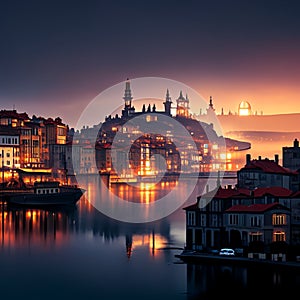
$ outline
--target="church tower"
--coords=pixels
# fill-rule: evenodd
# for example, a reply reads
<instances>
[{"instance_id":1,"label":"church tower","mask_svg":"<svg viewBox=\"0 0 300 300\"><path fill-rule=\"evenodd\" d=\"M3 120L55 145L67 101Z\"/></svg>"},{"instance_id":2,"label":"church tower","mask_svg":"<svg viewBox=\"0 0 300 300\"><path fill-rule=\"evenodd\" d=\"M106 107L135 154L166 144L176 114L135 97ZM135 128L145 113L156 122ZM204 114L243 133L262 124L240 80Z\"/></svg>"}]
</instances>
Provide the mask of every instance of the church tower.
<instances>
[{"instance_id":1,"label":"church tower","mask_svg":"<svg viewBox=\"0 0 300 300\"><path fill-rule=\"evenodd\" d=\"M124 108L126 109L127 107L127 109L131 108L132 100L133 98L131 93L130 82L128 78L127 78L125 86L125 90L123 99L124 99L125 104Z\"/></svg>"},{"instance_id":2,"label":"church tower","mask_svg":"<svg viewBox=\"0 0 300 300\"><path fill-rule=\"evenodd\" d=\"M169 90L167 89L166 95L165 102L163 102L165 110L165 112L167 115L171 115L171 106L172 102L171 98L169 94Z\"/></svg>"},{"instance_id":3,"label":"church tower","mask_svg":"<svg viewBox=\"0 0 300 300\"><path fill-rule=\"evenodd\" d=\"M212 95L211 97L210 95L209 106L207 109L207 115L210 115L215 114L215 109L213 105Z\"/></svg>"},{"instance_id":4,"label":"church tower","mask_svg":"<svg viewBox=\"0 0 300 300\"><path fill-rule=\"evenodd\" d=\"M189 108L190 110L189 104L189 100L186 96L186 98L183 97L182 92L181 90L180 93L179 98L175 101L177 102L176 115L182 117L184 117L188 118L189 116Z\"/></svg>"},{"instance_id":5,"label":"church tower","mask_svg":"<svg viewBox=\"0 0 300 300\"><path fill-rule=\"evenodd\" d=\"M128 78L127 79L125 85L125 90L123 100L124 98L124 108L122 111L122 116L129 116L135 112L135 108L132 105L132 100L133 98L131 92L130 82Z\"/></svg>"}]
</instances>

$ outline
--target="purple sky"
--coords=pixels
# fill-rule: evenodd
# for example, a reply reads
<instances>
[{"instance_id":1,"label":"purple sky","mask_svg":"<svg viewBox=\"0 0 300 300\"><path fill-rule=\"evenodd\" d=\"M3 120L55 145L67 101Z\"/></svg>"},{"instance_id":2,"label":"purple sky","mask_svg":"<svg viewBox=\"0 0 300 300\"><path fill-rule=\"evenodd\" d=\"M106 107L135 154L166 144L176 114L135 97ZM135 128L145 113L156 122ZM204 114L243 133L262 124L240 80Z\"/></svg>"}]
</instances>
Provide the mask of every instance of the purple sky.
<instances>
[{"instance_id":1,"label":"purple sky","mask_svg":"<svg viewBox=\"0 0 300 300\"><path fill-rule=\"evenodd\" d=\"M252 104L253 110L262 111L266 114L294 112L300 112L300 17L300 5L298 1L119 1L7 1L0 2L0 34L1 38L0 57L0 93L1 109L10 109L14 107L19 111L49 117L61 116L64 122L74 126L81 112L92 99L105 89L126 79L151 76L167 78L183 82L196 90L207 99L212 94L217 111L236 111L240 101L247 100Z\"/></svg>"}]
</instances>

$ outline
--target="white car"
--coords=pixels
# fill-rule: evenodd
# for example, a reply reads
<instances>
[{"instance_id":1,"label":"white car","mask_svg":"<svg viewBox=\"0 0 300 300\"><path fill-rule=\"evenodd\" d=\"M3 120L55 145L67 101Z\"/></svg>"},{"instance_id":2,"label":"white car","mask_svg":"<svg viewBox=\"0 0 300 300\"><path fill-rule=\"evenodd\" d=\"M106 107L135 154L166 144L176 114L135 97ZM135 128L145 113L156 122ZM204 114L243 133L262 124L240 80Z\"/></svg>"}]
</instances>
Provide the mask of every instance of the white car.
<instances>
[{"instance_id":1,"label":"white car","mask_svg":"<svg viewBox=\"0 0 300 300\"><path fill-rule=\"evenodd\" d=\"M224 248L219 251L219 255L226 256L235 256L235 251L232 249L228 248Z\"/></svg>"}]
</instances>

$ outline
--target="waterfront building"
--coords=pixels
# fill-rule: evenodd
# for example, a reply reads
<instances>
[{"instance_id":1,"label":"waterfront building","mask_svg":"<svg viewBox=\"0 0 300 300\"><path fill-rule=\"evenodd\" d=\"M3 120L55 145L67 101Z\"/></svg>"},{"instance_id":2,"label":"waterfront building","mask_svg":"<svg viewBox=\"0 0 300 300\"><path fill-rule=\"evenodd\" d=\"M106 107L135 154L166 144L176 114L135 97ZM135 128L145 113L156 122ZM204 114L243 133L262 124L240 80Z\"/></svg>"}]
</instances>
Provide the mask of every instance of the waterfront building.
<instances>
[{"instance_id":1,"label":"waterfront building","mask_svg":"<svg viewBox=\"0 0 300 300\"><path fill-rule=\"evenodd\" d=\"M297 172L286 169L278 165L277 156L274 161L258 159L253 161L247 155L247 162L244 168L238 171L237 184L233 186L222 187L219 182L216 188L197 197L196 203L184 208L186 215L186 248L194 250L217 249L224 247L241 248L249 252L258 252L271 254L275 251L287 251L288 246L300 247L300 191L290 189L290 175L294 176ZM249 176L256 181L254 186L252 180L250 185L246 180Z\"/></svg>"},{"instance_id":2,"label":"waterfront building","mask_svg":"<svg viewBox=\"0 0 300 300\"><path fill-rule=\"evenodd\" d=\"M0 139L1 167L9 169L11 175L4 179L2 176L2 182L7 181L8 178L14 176L16 170L23 175L30 176L30 172L34 178L37 173L48 174L50 169L52 176L57 177L58 175L65 166L65 160L66 146L69 128L59 117L55 119L32 116L32 119L25 113L19 113L15 110L0 110ZM46 170L44 173L42 169Z\"/></svg>"},{"instance_id":3,"label":"waterfront building","mask_svg":"<svg viewBox=\"0 0 300 300\"><path fill-rule=\"evenodd\" d=\"M268 158L262 159L260 155L257 159L251 159L251 155L247 153L246 158L246 164L244 167L237 171L238 182L237 185L240 188L245 188L252 189L260 187L278 186L293 190L298 190L298 186L296 182L298 173L289 169L279 165L279 158L276 154L274 160Z\"/></svg>"},{"instance_id":4,"label":"waterfront building","mask_svg":"<svg viewBox=\"0 0 300 300\"><path fill-rule=\"evenodd\" d=\"M0 124L0 150L1 178L1 182L6 181L8 177L15 174L10 172L11 168L13 170L20 167L20 135L14 130L9 130L4 126Z\"/></svg>"}]
</instances>

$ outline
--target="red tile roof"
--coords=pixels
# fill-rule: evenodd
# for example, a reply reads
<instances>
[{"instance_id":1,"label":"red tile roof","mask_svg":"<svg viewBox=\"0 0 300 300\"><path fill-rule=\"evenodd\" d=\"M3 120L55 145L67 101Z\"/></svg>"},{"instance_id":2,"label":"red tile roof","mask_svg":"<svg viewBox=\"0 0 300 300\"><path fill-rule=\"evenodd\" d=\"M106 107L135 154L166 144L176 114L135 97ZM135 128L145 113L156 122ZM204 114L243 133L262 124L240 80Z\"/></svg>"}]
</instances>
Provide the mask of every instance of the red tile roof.
<instances>
[{"instance_id":1,"label":"red tile roof","mask_svg":"<svg viewBox=\"0 0 300 300\"><path fill-rule=\"evenodd\" d=\"M286 197L291 196L292 192L291 190L281 187L275 186L271 186L273 187L264 187L258 188L254 190L254 197L261 197L265 195L270 195L280 197Z\"/></svg>"},{"instance_id":2,"label":"red tile roof","mask_svg":"<svg viewBox=\"0 0 300 300\"><path fill-rule=\"evenodd\" d=\"M17 111L15 110L1 110L0 113L0 117L4 117L13 118L17 119L28 120L29 118L27 113L17 113Z\"/></svg>"},{"instance_id":3,"label":"red tile roof","mask_svg":"<svg viewBox=\"0 0 300 300\"><path fill-rule=\"evenodd\" d=\"M203 198L215 198L224 199L241 196L241 197L250 196L250 190L241 188L225 188L219 187L209 192L198 197L198 198L202 197Z\"/></svg>"},{"instance_id":4,"label":"red tile roof","mask_svg":"<svg viewBox=\"0 0 300 300\"><path fill-rule=\"evenodd\" d=\"M298 174L298 173L287 168L285 168L277 164L275 161L267 159L262 159L256 160L252 160L242 168L239 171L239 172L244 170L251 169L255 169L260 170L266 173L274 173L281 174L294 175Z\"/></svg>"},{"instance_id":5,"label":"red tile roof","mask_svg":"<svg viewBox=\"0 0 300 300\"><path fill-rule=\"evenodd\" d=\"M238 188L224 188L220 187L213 190L203 195L197 197L198 201L201 198L227 199L240 198L254 197L255 198L262 197L266 195L271 195L275 197L300 197L300 192L294 193L290 190L282 187L278 187L268 187L258 188L253 191L253 196L250 195L252 191L248 189ZM186 210L194 210L198 209L197 203L196 203L186 207L182 209Z\"/></svg>"},{"instance_id":6,"label":"red tile roof","mask_svg":"<svg viewBox=\"0 0 300 300\"><path fill-rule=\"evenodd\" d=\"M258 213L262 213L268 210L277 208L286 209L288 210L288 208L276 202L277 203L265 204L261 204L245 205L236 205L231 207L224 212L241 212Z\"/></svg>"}]
</instances>

